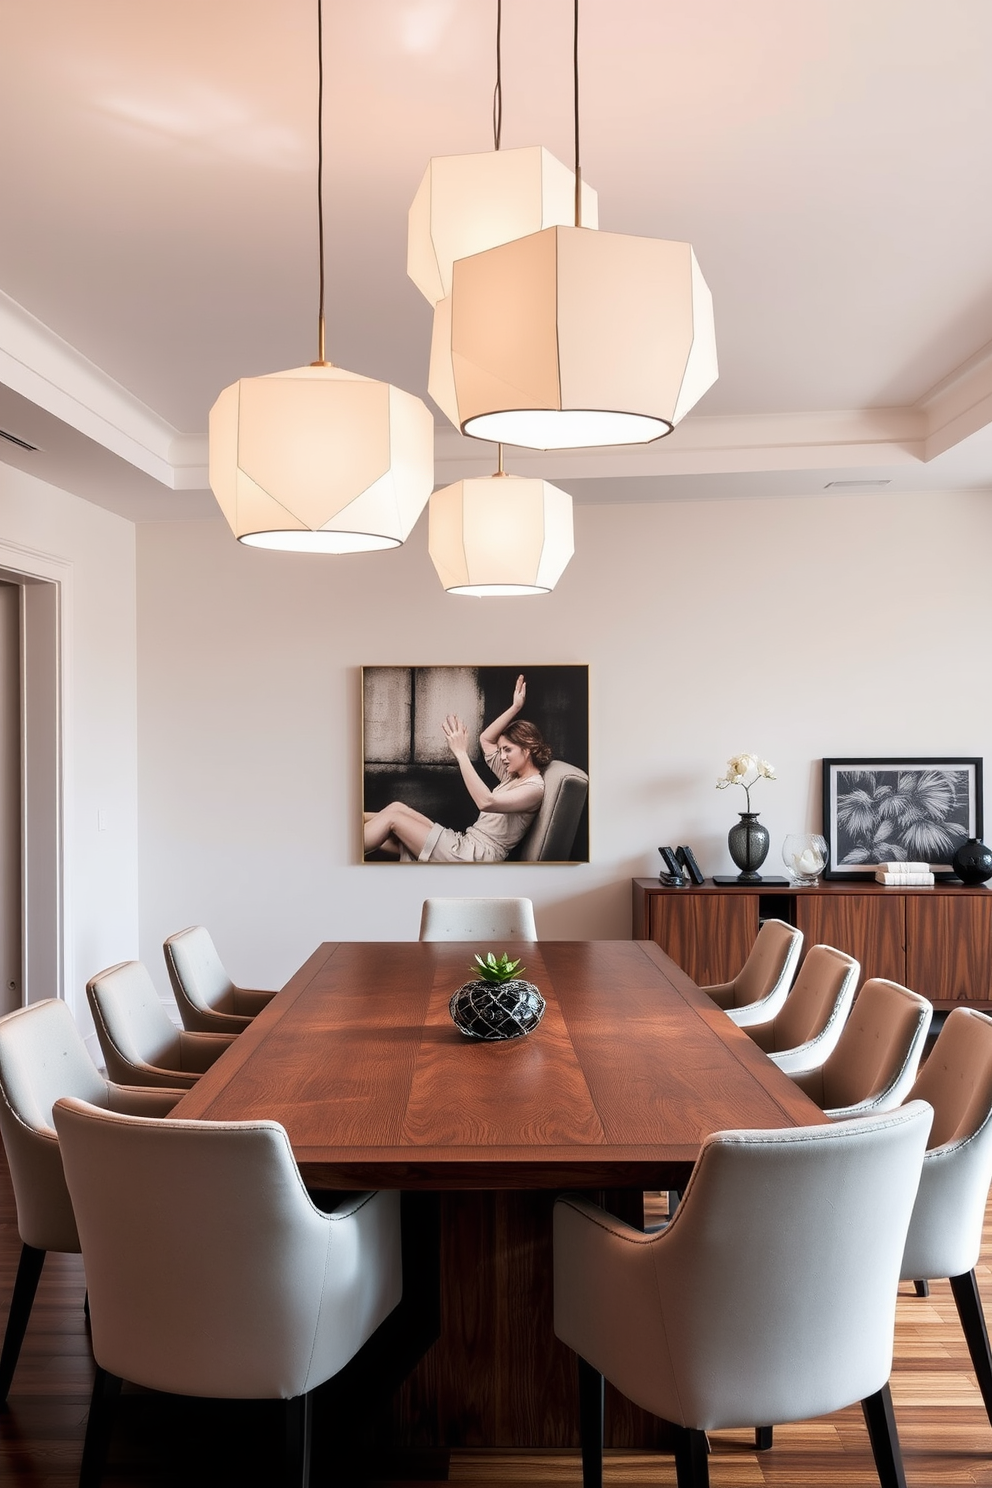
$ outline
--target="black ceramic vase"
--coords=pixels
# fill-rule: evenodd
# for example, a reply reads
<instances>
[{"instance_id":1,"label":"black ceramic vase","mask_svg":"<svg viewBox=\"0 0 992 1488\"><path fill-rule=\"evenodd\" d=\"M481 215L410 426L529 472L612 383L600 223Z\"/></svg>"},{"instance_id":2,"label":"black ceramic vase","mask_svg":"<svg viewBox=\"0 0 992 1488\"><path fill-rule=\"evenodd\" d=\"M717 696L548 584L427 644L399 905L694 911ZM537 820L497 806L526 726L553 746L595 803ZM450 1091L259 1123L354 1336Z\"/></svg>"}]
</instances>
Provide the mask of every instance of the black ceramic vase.
<instances>
[{"instance_id":1,"label":"black ceramic vase","mask_svg":"<svg viewBox=\"0 0 992 1488\"><path fill-rule=\"evenodd\" d=\"M977 838L970 838L957 849L951 860L955 875L966 884L976 884L985 882L992 877L992 850Z\"/></svg>"},{"instance_id":2,"label":"black ceramic vase","mask_svg":"<svg viewBox=\"0 0 992 1488\"><path fill-rule=\"evenodd\" d=\"M758 870L766 859L769 849L769 831L760 823L757 812L741 812L739 823L730 829L728 836L728 847L732 859L740 871L738 881L742 883L756 883L761 881Z\"/></svg>"},{"instance_id":3,"label":"black ceramic vase","mask_svg":"<svg viewBox=\"0 0 992 1488\"><path fill-rule=\"evenodd\" d=\"M489 1041L513 1039L529 1034L541 1020L546 1004L537 987L521 978L500 983L472 980L457 990L450 1000L449 1012L457 1028L468 1037Z\"/></svg>"}]
</instances>

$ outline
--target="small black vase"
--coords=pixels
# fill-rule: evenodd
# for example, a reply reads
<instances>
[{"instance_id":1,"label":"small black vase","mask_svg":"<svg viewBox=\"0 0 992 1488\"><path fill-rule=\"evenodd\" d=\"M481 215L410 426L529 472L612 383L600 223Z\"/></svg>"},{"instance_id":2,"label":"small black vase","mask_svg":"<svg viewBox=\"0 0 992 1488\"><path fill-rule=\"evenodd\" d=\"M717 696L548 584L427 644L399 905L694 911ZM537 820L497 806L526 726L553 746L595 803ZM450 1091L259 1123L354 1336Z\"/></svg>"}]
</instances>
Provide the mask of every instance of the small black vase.
<instances>
[{"instance_id":1,"label":"small black vase","mask_svg":"<svg viewBox=\"0 0 992 1488\"><path fill-rule=\"evenodd\" d=\"M966 884L976 884L985 882L992 877L992 850L977 838L970 838L961 845L953 855L951 862L956 876Z\"/></svg>"},{"instance_id":2,"label":"small black vase","mask_svg":"<svg viewBox=\"0 0 992 1488\"><path fill-rule=\"evenodd\" d=\"M741 812L739 823L730 829L728 836L728 846L731 858L739 869L738 883L757 883L762 881L758 871L768 854L770 838L768 830L760 823L757 812Z\"/></svg>"}]
</instances>

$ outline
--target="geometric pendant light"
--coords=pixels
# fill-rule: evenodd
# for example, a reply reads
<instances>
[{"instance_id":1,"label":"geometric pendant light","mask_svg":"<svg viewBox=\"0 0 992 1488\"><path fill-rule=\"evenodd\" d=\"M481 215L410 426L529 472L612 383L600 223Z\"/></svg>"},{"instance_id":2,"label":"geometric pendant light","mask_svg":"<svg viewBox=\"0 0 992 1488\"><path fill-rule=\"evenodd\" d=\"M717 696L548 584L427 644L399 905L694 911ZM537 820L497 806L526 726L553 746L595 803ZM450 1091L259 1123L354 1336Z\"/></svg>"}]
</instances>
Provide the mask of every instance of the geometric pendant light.
<instances>
[{"instance_id":1,"label":"geometric pendant light","mask_svg":"<svg viewBox=\"0 0 992 1488\"><path fill-rule=\"evenodd\" d=\"M409 211L407 270L412 280L432 305L450 294L453 262L556 224L573 222L575 185L573 172L541 145L431 159ZM598 214L596 191L582 183L582 220L586 226L596 227Z\"/></svg>"},{"instance_id":2,"label":"geometric pendant light","mask_svg":"<svg viewBox=\"0 0 992 1488\"><path fill-rule=\"evenodd\" d=\"M211 410L209 426L209 483L236 537L247 545L291 551L340 553L392 548L405 541L423 509L433 485L434 421L422 401L396 387L323 363L259 377L244 378L223 390Z\"/></svg>"},{"instance_id":3,"label":"geometric pendant light","mask_svg":"<svg viewBox=\"0 0 992 1488\"><path fill-rule=\"evenodd\" d=\"M715 381L718 373L712 300L690 244L559 226L456 262L449 314L451 389L446 401L454 402L457 424L468 436L545 449L644 443L666 435Z\"/></svg>"},{"instance_id":4,"label":"geometric pendant light","mask_svg":"<svg viewBox=\"0 0 992 1488\"><path fill-rule=\"evenodd\" d=\"M556 225L455 260L449 304L437 308L430 392L465 434L539 450L644 443L666 436L718 377L712 299L690 244L588 230L583 225L579 150L578 6L574 0L573 90L576 188L573 226Z\"/></svg>"},{"instance_id":5,"label":"geometric pendant light","mask_svg":"<svg viewBox=\"0 0 992 1488\"><path fill-rule=\"evenodd\" d=\"M462 480L431 495L429 509L429 553L445 590L449 593L482 597L540 594L552 591L574 552L571 496L543 480L506 475L502 470L502 454L500 450L500 471L491 477Z\"/></svg>"},{"instance_id":6,"label":"geometric pendant light","mask_svg":"<svg viewBox=\"0 0 992 1488\"><path fill-rule=\"evenodd\" d=\"M424 402L395 387L334 366L324 358L324 250L322 172L323 69L322 2L318 0L318 218L319 274L318 358L313 364L259 377L243 378L223 390L209 413L209 483L236 537L247 545L292 551L341 553L391 548L404 542L428 500L433 484L434 421Z\"/></svg>"}]
</instances>

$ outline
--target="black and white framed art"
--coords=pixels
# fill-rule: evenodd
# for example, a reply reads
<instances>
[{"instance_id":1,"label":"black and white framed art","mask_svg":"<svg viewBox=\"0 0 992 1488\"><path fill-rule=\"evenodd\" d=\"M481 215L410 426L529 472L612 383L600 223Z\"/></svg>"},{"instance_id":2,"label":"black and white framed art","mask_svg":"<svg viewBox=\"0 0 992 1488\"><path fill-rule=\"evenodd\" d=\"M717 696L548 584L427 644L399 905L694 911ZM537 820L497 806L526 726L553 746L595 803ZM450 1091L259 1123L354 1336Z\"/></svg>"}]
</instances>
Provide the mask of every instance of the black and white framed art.
<instances>
[{"instance_id":1,"label":"black and white framed art","mask_svg":"<svg viewBox=\"0 0 992 1488\"><path fill-rule=\"evenodd\" d=\"M823 759L823 830L830 850L826 878L851 880L873 875L878 862L927 862L936 874L952 875L951 857L966 839L983 835L982 758L866 758Z\"/></svg>"}]
</instances>

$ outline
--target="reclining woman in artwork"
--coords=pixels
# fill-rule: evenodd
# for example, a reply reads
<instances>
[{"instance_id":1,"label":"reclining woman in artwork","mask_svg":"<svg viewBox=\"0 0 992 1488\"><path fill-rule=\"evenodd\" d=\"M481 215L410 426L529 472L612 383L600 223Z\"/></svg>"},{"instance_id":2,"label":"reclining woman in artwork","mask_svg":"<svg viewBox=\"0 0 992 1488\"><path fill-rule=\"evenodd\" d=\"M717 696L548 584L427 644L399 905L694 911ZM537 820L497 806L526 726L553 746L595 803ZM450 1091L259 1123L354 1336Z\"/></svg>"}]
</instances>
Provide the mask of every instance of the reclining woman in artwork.
<instances>
[{"instance_id":1,"label":"reclining woman in artwork","mask_svg":"<svg viewBox=\"0 0 992 1488\"><path fill-rule=\"evenodd\" d=\"M517 678L511 706L485 728L479 741L487 765L500 782L492 789L483 781L468 756L468 728L457 715L449 714L441 725L449 747L458 764L465 785L480 814L476 822L462 833L446 827L397 800L378 812L365 814L364 847L366 855L377 850L406 861L441 863L501 862L525 834L541 805L544 792L543 774L552 758L551 750L534 724L518 717L527 696L524 674Z\"/></svg>"}]
</instances>

